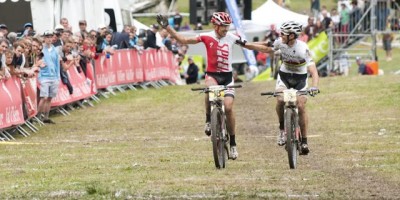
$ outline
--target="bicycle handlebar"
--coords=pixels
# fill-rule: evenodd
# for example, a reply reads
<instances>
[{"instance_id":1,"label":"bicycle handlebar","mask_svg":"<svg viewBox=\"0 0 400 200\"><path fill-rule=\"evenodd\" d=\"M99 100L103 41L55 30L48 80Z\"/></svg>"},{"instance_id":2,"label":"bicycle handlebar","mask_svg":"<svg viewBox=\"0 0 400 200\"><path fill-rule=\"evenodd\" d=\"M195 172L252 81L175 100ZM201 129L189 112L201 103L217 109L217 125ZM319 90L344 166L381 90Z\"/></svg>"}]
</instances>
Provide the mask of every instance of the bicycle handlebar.
<instances>
[{"instance_id":1,"label":"bicycle handlebar","mask_svg":"<svg viewBox=\"0 0 400 200\"><path fill-rule=\"evenodd\" d=\"M274 97L278 96L283 93L283 91L277 92L273 91L273 92L271 91L269 92L265 92L261 93L261 96L274 96ZM300 95L310 95L311 90L310 92L310 90L305 90L307 91L297 91L297 94ZM320 93L320 91L318 88L317 93Z\"/></svg>"},{"instance_id":2,"label":"bicycle handlebar","mask_svg":"<svg viewBox=\"0 0 400 200\"><path fill-rule=\"evenodd\" d=\"M192 91L202 91L206 92L210 91L210 87L203 87L201 88L191 88ZM241 85L231 85L229 86L224 86L224 87L223 91L224 90L231 88L240 88L243 86Z\"/></svg>"}]
</instances>

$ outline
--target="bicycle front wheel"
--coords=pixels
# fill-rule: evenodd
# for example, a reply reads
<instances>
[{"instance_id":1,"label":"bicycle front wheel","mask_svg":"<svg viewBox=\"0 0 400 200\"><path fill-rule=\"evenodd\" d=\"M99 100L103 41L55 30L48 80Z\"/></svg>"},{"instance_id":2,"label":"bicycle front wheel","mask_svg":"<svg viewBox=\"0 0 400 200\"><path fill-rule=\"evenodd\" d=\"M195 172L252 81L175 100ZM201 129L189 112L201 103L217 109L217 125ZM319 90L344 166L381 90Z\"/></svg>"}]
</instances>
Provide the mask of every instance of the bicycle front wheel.
<instances>
[{"instance_id":1,"label":"bicycle front wheel","mask_svg":"<svg viewBox=\"0 0 400 200\"><path fill-rule=\"evenodd\" d=\"M291 109L287 109L285 112L285 129L287 137L286 145L286 149L288 154L289 165L291 169L295 169L297 165L297 154L298 156L297 141L295 135L296 124L295 119L295 112Z\"/></svg>"},{"instance_id":2,"label":"bicycle front wheel","mask_svg":"<svg viewBox=\"0 0 400 200\"><path fill-rule=\"evenodd\" d=\"M220 109L216 108L215 107L212 111L211 116L211 135L213 150L213 154L216 168L220 169L221 168L225 168L225 153L223 133L224 129L224 118L223 113Z\"/></svg>"}]
</instances>

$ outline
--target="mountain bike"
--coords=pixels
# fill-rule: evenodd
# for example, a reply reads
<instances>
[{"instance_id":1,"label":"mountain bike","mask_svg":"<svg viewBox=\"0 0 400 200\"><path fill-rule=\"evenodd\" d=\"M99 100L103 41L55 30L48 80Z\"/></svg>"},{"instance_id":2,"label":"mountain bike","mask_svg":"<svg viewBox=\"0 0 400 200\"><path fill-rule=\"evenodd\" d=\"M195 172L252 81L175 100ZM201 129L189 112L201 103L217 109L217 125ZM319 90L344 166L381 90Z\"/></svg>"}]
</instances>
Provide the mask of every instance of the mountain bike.
<instances>
[{"instance_id":1,"label":"mountain bike","mask_svg":"<svg viewBox=\"0 0 400 200\"><path fill-rule=\"evenodd\" d=\"M283 100L285 104L284 109L284 128L287 138L285 148L288 154L289 165L291 169L295 169L297 166L297 157L302 154L301 149L301 133L299 123L299 118L297 102L297 96L304 95L308 95L313 96L311 92L307 90L303 91L299 91L295 89L291 88L292 89L287 89L280 92L267 92L261 93L262 97L264 95L276 97L279 96L283 96ZM321 92L318 89L317 93Z\"/></svg>"},{"instance_id":2,"label":"mountain bike","mask_svg":"<svg viewBox=\"0 0 400 200\"><path fill-rule=\"evenodd\" d=\"M230 155L228 146L229 142L229 134L227 130L226 123L226 117L224 107L224 91L230 88L239 88L243 86L239 85L225 86L223 85L214 85L216 86L211 86L203 88L192 88L191 91L201 91L201 93L209 93L209 102L211 106L211 115L210 113L211 121L211 138L213 151L213 155L216 168L220 169L221 168L225 168L227 158L230 159L229 155Z\"/></svg>"}]
</instances>

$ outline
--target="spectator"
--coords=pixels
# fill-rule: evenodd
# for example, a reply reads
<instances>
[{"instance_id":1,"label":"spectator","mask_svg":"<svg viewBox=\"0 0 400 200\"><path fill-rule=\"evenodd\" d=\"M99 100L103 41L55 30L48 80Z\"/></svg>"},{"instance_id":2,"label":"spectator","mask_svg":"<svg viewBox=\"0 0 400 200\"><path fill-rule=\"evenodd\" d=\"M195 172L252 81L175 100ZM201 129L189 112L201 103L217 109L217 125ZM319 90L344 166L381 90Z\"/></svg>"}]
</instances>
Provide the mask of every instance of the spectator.
<instances>
[{"instance_id":1,"label":"spectator","mask_svg":"<svg viewBox=\"0 0 400 200\"><path fill-rule=\"evenodd\" d=\"M386 61L391 61L392 59L392 42L394 38L393 33L391 31L391 21L389 17L387 20L386 31L383 33L382 38L383 49L385 50L386 56Z\"/></svg>"},{"instance_id":2,"label":"spectator","mask_svg":"<svg viewBox=\"0 0 400 200\"><path fill-rule=\"evenodd\" d=\"M98 31L96 37L96 43L95 41L96 47L96 53L101 53L103 52L103 48L101 47L103 47L104 39L106 35L107 30L107 26L103 25L105 24L100 24L98 27ZM93 34L92 32L91 34Z\"/></svg>"},{"instance_id":3,"label":"spectator","mask_svg":"<svg viewBox=\"0 0 400 200\"><path fill-rule=\"evenodd\" d=\"M203 30L202 23L197 23L194 29L195 30Z\"/></svg>"},{"instance_id":4,"label":"spectator","mask_svg":"<svg viewBox=\"0 0 400 200\"><path fill-rule=\"evenodd\" d=\"M72 32L72 27L69 23L68 19L64 17L65 18L61 18L60 21L60 23L63 27L66 32L67 30Z\"/></svg>"},{"instance_id":5,"label":"spectator","mask_svg":"<svg viewBox=\"0 0 400 200\"><path fill-rule=\"evenodd\" d=\"M55 47L63 46L64 43L63 42L62 36L64 31L64 27L61 25L57 25L55 28L54 34L53 37L53 42L52 42Z\"/></svg>"},{"instance_id":6,"label":"spectator","mask_svg":"<svg viewBox=\"0 0 400 200\"><path fill-rule=\"evenodd\" d=\"M321 22L324 30L331 28L331 29L334 28L333 22L332 20L328 15L328 14L327 10L322 10L321 15L322 13L322 18Z\"/></svg>"},{"instance_id":7,"label":"spectator","mask_svg":"<svg viewBox=\"0 0 400 200\"><path fill-rule=\"evenodd\" d=\"M114 51L114 49L111 45L112 37L112 33L107 31L105 34L105 36L101 45L101 48L102 52L106 54L107 55L113 55Z\"/></svg>"},{"instance_id":8,"label":"spectator","mask_svg":"<svg viewBox=\"0 0 400 200\"><path fill-rule=\"evenodd\" d=\"M306 35L308 36L308 40L310 41L311 40L315 37L317 32L316 31L316 27L314 23L314 19L313 17L309 17L308 20L308 24L305 28L304 30Z\"/></svg>"},{"instance_id":9,"label":"spectator","mask_svg":"<svg viewBox=\"0 0 400 200\"><path fill-rule=\"evenodd\" d=\"M174 16L174 21L173 19L174 23L174 26L173 26L176 31L179 31L181 27L182 19L183 19L182 14L181 16L178 10L176 10L176 12Z\"/></svg>"},{"instance_id":10,"label":"spectator","mask_svg":"<svg viewBox=\"0 0 400 200\"><path fill-rule=\"evenodd\" d=\"M186 80L186 84L192 84L197 83L198 73L199 69L197 65L194 62L192 58L193 57L188 57L188 61L189 65L186 72L184 76Z\"/></svg>"},{"instance_id":11,"label":"spectator","mask_svg":"<svg viewBox=\"0 0 400 200\"><path fill-rule=\"evenodd\" d=\"M180 27L180 31L190 31L191 29L191 28L188 22L185 22L183 26Z\"/></svg>"},{"instance_id":12,"label":"spectator","mask_svg":"<svg viewBox=\"0 0 400 200\"><path fill-rule=\"evenodd\" d=\"M340 29L339 25L340 23L340 15L338 13L336 8L333 8L331 11L331 17L333 24L333 31L334 33L338 33Z\"/></svg>"},{"instance_id":13,"label":"spectator","mask_svg":"<svg viewBox=\"0 0 400 200\"><path fill-rule=\"evenodd\" d=\"M325 28L321 21L318 19L317 20L315 26L315 37L316 37L322 32L326 29Z\"/></svg>"},{"instance_id":14,"label":"spectator","mask_svg":"<svg viewBox=\"0 0 400 200\"><path fill-rule=\"evenodd\" d=\"M159 29L159 26L156 24L154 24L150 27L151 28L147 30L147 38L145 47L146 49L148 48L152 48L159 49L160 47L161 46L157 46L156 32L157 33Z\"/></svg>"},{"instance_id":15,"label":"spectator","mask_svg":"<svg viewBox=\"0 0 400 200\"><path fill-rule=\"evenodd\" d=\"M38 111L38 116L42 119L44 123L54 124L55 122L49 119L49 114L51 106L51 102L52 98L56 97L58 90L60 79L60 63L59 54L52 43L53 33L49 31L45 31L43 35L45 41L42 52L43 52L45 66L41 67L39 72L38 79L40 86L40 97Z\"/></svg>"},{"instance_id":16,"label":"spectator","mask_svg":"<svg viewBox=\"0 0 400 200\"><path fill-rule=\"evenodd\" d=\"M138 36L136 34L136 27L133 26L129 33L129 48L136 48L135 46L137 45L139 37L138 39Z\"/></svg>"},{"instance_id":17,"label":"spectator","mask_svg":"<svg viewBox=\"0 0 400 200\"><path fill-rule=\"evenodd\" d=\"M319 20L323 21L324 17L322 13L325 12L327 17L331 17L331 15L327 9L326 5L322 5L321 8L318 18L315 19L321 19Z\"/></svg>"},{"instance_id":18,"label":"spectator","mask_svg":"<svg viewBox=\"0 0 400 200\"><path fill-rule=\"evenodd\" d=\"M116 46L117 49L124 49L129 48L129 34L131 31L131 26L129 25L125 25L123 30L121 31L123 32L113 32L112 35L113 35L112 37L111 46Z\"/></svg>"},{"instance_id":19,"label":"spectator","mask_svg":"<svg viewBox=\"0 0 400 200\"><path fill-rule=\"evenodd\" d=\"M356 62L358 66L358 74L361 75L372 75L373 73L372 69L363 62L360 57L356 57Z\"/></svg>"},{"instance_id":20,"label":"spectator","mask_svg":"<svg viewBox=\"0 0 400 200\"><path fill-rule=\"evenodd\" d=\"M341 33L346 34L349 32L349 26L350 16L349 11L345 3L342 3L341 5L340 18L341 29ZM341 41L342 43L346 41L344 40L347 40L347 36L346 38L345 36L341 38Z\"/></svg>"},{"instance_id":21,"label":"spectator","mask_svg":"<svg viewBox=\"0 0 400 200\"><path fill-rule=\"evenodd\" d=\"M244 81L238 77L238 73L237 70L233 70L232 74L233 72L233 78L235 83L240 83Z\"/></svg>"},{"instance_id":22,"label":"spectator","mask_svg":"<svg viewBox=\"0 0 400 200\"><path fill-rule=\"evenodd\" d=\"M311 11L314 18L315 19L317 19L320 11L320 1L318 0L311 0Z\"/></svg>"},{"instance_id":23,"label":"spectator","mask_svg":"<svg viewBox=\"0 0 400 200\"><path fill-rule=\"evenodd\" d=\"M0 24L0 32L2 32L4 37L7 37L8 33L9 33L8 28L5 24Z\"/></svg>"},{"instance_id":24,"label":"spectator","mask_svg":"<svg viewBox=\"0 0 400 200\"><path fill-rule=\"evenodd\" d=\"M349 30L349 31L353 31L353 30L357 24L360 20L362 16L362 12L360 8L359 9L357 0L352 0L351 4L352 8L352 9L349 14L350 15Z\"/></svg>"},{"instance_id":25,"label":"spectator","mask_svg":"<svg viewBox=\"0 0 400 200\"><path fill-rule=\"evenodd\" d=\"M162 42L165 47L166 48L170 51L172 51L172 49L171 40L170 40L168 31L164 29L163 29L158 32L160 33L162 40Z\"/></svg>"},{"instance_id":26,"label":"spectator","mask_svg":"<svg viewBox=\"0 0 400 200\"><path fill-rule=\"evenodd\" d=\"M73 41L72 41L68 39L68 40L65 41L65 45L62 47L61 58L61 65L62 69L60 70L60 74L61 80L64 85L66 85L70 95L74 94L73 93L73 88L70 82L69 77L67 71L72 67L77 66L76 60L80 57L77 56L79 56L76 51L72 51L73 47Z\"/></svg>"},{"instance_id":27,"label":"spectator","mask_svg":"<svg viewBox=\"0 0 400 200\"><path fill-rule=\"evenodd\" d=\"M24 37L28 36L31 31L33 31L33 25L30 23L25 23L24 26L24 30L22 34L22 37Z\"/></svg>"},{"instance_id":28,"label":"spectator","mask_svg":"<svg viewBox=\"0 0 400 200\"><path fill-rule=\"evenodd\" d=\"M86 20L80 20L79 23L79 32L76 32L75 35L78 35L84 39L89 36L87 35L89 34L87 30L86 31L87 25L87 24Z\"/></svg>"},{"instance_id":29,"label":"spectator","mask_svg":"<svg viewBox=\"0 0 400 200\"><path fill-rule=\"evenodd\" d=\"M8 41L9 39L10 44L14 44L18 39L17 37L17 33L13 32L10 32L7 37Z\"/></svg>"}]
</instances>

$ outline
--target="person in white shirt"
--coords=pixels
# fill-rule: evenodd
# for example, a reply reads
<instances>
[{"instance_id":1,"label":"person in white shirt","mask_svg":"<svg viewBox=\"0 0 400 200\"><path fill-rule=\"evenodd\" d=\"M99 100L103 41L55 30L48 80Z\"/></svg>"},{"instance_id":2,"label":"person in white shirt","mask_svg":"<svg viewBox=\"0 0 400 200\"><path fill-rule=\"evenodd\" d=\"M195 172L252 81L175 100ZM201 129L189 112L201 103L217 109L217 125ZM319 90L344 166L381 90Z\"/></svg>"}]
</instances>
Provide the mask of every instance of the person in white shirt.
<instances>
[{"instance_id":1,"label":"person in white shirt","mask_svg":"<svg viewBox=\"0 0 400 200\"><path fill-rule=\"evenodd\" d=\"M249 49L268 53L280 50L281 54L282 63L279 70L275 90L278 92L286 89L293 88L297 90L306 90L310 91L310 94L314 95L319 91L318 89L319 75L315 63L311 57L310 51L306 43L297 39L302 30L302 25L292 21L289 21L282 24L280 28L281 32L280 38L275 41L272 46L270 44L263 42L248 42L244 40L239 40L236 42L243 47ZM306 112L305 105L307 100L306 96L298 96L299 122L302 136L301 141L301 152L304 156L309 153L309 150L307 140L308 120L308 116ZM279 121L278 145L283 146L286 142L286 135L284 129L284 105L283 98L279 97L277 99L276 111ZM312 77L312 87L308 89L308 72Z\"/></svg>"}]
</instances>

